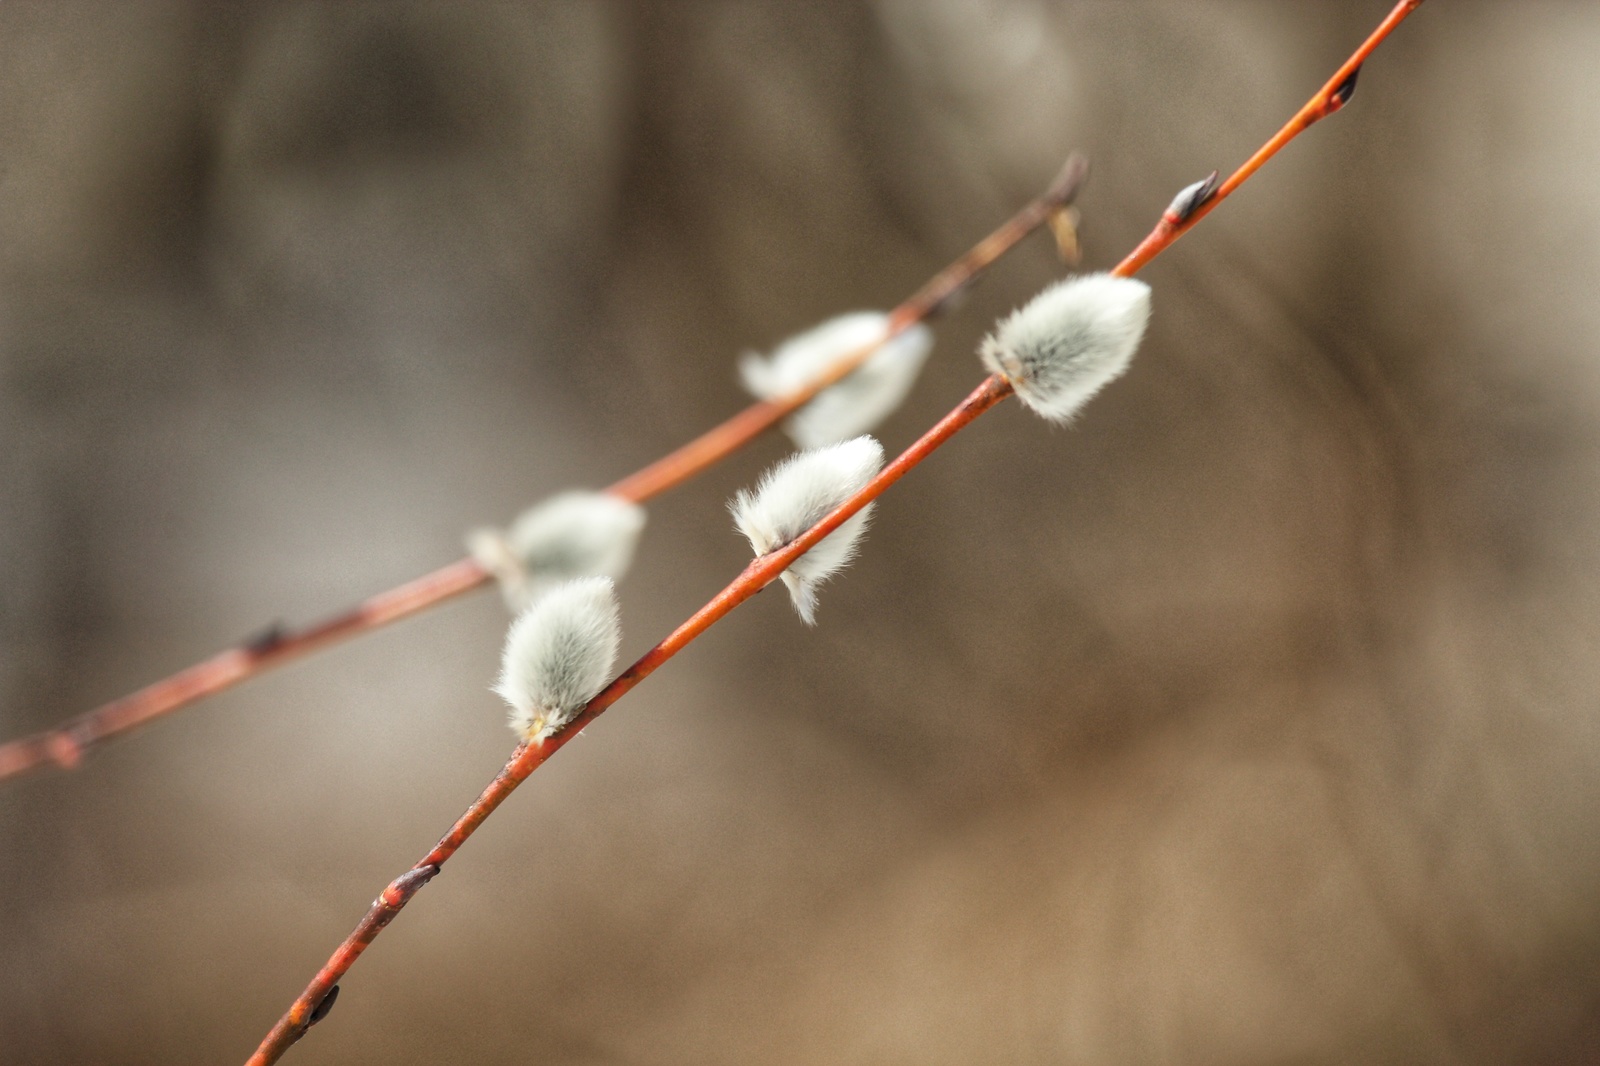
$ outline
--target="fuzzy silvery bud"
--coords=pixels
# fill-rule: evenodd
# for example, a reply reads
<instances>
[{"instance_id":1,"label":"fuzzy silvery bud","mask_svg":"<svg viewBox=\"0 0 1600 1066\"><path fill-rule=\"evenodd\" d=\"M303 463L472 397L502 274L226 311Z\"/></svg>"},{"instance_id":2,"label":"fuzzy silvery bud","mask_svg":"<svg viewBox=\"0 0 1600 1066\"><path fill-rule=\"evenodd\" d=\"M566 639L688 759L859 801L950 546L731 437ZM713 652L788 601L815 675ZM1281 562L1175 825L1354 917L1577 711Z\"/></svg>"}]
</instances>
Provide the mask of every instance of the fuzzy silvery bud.
<instances>
[{"instance_id":1,"label":"fuzzy silvery bud","mask_svg":"<svg viewBox=\"0 0 1600 1066\"><path fill-rule=\"evenodd\" d=\"M501 675L493 690L510 705L509 724L524 741L546 738L568 724L609 682L620 643L620 620L612 581L605 577L588 577L555 586L516 619L509 629L504 649Z\"/></svg>"},{"instance_id":2,"label":"fuzzy silvery bud","mask_svg":"<svg viewBox=\"0 0 1600 1066\"><path fill-rule=\"evenodd\" d=\"M802 449L838 442L872 429L897 409L909 392L933 344L932 331L922 324L913 324L889 340L889 316L879 312L858 312L839 316L784 342L767 357L748 352L740 361L739 369L745 388L760 400L779 400L809 385L843 358L869 345L882 345L860 368L819 394L784 422L785 430Z\"/></svg>"},{"instance_id":3,"label":"fuzzy silvery bud","mask_svg":"<svg viewBox=\"0 0 1600 1066\"><path fill-rule=\"evenodd\" d=\"M555 495L522 513L505 533L481 529L469 535L467 545L474 558L499 580L508 606L520 611L560 582L580 577L603 576L620 579L627 571L646 520L644 507L605 492L569 491Z\"/></svg>"},{"instance_id":4,"label":"fuzzy silvery bud","mask_svg":"<svg viewBox=\"0 0 1600 1066\"><path fill-rule=\"evenodd\" d=\"M753 493L741 490L730 505L736 525L759 557L791 543L862 488L878 473L884 459L881 445L868 435L798 453L766 472ZM816 588L854 558L859 540L866 528L873 505L868 504L791 564L781 576L790 593L795 608L806 625L815 624Z\"/></svg>"},{"instance_id":5,"label":"fuzzy silvery bud","mask_svg":"<svg viewBox=\"0 0 1600 1066\"><path fill-rule=\"evenodd\" d=\"M980 356L988 369L1007 378L1024 404L1043 417L1057 423L1069 420L1094 394L1125 371L1143 335L1150 313L1149 287L1141 282L1104 273L1071 278L1051 286L1004 320L980 346Z\"/></svg>"}]
</instances>

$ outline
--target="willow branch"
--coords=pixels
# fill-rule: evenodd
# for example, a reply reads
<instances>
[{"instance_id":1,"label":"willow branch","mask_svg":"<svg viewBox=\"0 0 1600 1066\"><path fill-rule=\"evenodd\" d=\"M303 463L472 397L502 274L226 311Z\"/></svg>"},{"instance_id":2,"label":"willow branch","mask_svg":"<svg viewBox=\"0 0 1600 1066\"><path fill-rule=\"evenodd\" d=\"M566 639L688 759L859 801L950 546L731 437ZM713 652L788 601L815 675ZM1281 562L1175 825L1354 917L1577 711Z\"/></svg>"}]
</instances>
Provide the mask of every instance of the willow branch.
<instances>
[{"instance_id":1,"label":"willow branch","mask_svg":"<svg viewBox=\"0 0 1600 1066\"><path fill-rule=\"evenodd\" d=\"M0 780L46 765L75 768L87 748L233 686L285 662L418 613L490 583L492 575L470 556L371 598L339 614L301 630L275 628L135 692L78 716L55 728L0 745ZM848 353L805 387L781 399L754 403L694 440L607 488L610 493L639 504L679 485L731 455L862 366L882 346L918 322L939 313L955 295L1058 210L1073 202L1088 169L1080 156L1071 157L1048 188L891 312L885 338Z\"/></svg>"},{"instance_id":2,"label":"willow branch","mask_svg":"<svg viewBox=\"0 0 1600 1066\"><path fill-rule=\"evenodd\" d=\"M987 378L966 399L878 474L871 482L797 539L779 550L757 558L732 582L678 628L622 673L564 728L552 736L520 745L496 777L426 856L384 890L363 919L264 1039L246 1066L264 1066L274 1062L323 1015L337 993L337 983L376 936L522 781L609 707L717 621L778 577L785 569L957 433L1013 392L1009 382L997 375ZM1381 40L1422 1L1404 0L1300 113L1200 206L1206 214L1221 198L1244 182L1274 153L1295 136L1348 99L1348 88L1340 89ZM1113 273L1129 277L1171 244L1202 214L1193 204L1185 217L1170 221L1171 209L1136 251L1116 267Z\"/></svg>"},{"instance_id":3,"label":"willow branch","mask_svg":"<svg viewBox=\"0 0 1600 1066\"><path fill-rule=\"evenodd\" d=\"M1291 119L1228 178L1217 186L1215 176L1186 189L1167 210L1150 233L1112 272L1120 276L1131 276L1205 217L1293 139L1320 120L1342 109L1352 96L1361 67L1381 43L1421 4L1424 0L1401 0L1378 26L1322 87Z\"/></svg>"},{"instance_id":4,"label":"willow branch","mask_svg":"<svg viewBox=\"0 0 1600 1066\"><path fill-rule=\"evenodd\" d=\"M248 1064L260 1066L274 1062L311 1026L321 1006L335 993L336 983L418 889L431 880L492 812L534 771L605 710L727 614L779 577L792 563L990 407L1012 393L1005 379L992 376L857 493L801 536L784 547L755 559L744 571L696 613L624 671L563 728L551 736L519 745L503 768L427 855L383 891L364 917L266 1037Z\"/></svg>"}]
</instances>

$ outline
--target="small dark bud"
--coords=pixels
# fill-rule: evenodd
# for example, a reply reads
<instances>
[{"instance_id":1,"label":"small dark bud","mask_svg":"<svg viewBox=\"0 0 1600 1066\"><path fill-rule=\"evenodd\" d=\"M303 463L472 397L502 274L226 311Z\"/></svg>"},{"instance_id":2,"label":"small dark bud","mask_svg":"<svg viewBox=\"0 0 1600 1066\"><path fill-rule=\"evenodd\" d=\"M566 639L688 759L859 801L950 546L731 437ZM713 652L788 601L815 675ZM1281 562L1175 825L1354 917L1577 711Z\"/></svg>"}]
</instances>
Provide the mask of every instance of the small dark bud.
<instances>
[{"instance_id":1,"label":"small dark bud","mask_svg":"<svg viewBox=\"0 0 1600 1066\"><path fill-rule=\"evenodd\" d=\"M243 649L253 655L261 655L271 651L283 642L287 634L286 628L282 622L278 621L271 624L248 638L243 644Z\"/></svg>"},{"instance_id":2,"label":"small dark bud","mask_svg":"<svg viewBox=\"0 0 1600 1066\"><path fill-rule=\"evenodd\" d=\"M340 993L340 986L335 984L313 1010L310 1015L307 1024L308 1028L324 1019L331 1010Z\"/></svg>"},{"instance_id":3,"label":"small dark bud","mask_svg":"<svg viewBox=\"0 0 1600 1066\"><path fill-rule=\"evenodd\" d=\"M1359 65L1334 91L1331 100L1331 110L1336 110L1343 107L1349 100L1353 94L1361 69Z\"/></svg>"},{"instance_id":4,"label":"small dark bud","mask_svg":"<svg viewBox=\"0 0 1600 1066\"><path fill-rule=\"evenodd\" d=\"M1213 171L1207 178L1189 185L1180 191L1168 207L1166 215L1176 223L1183 223L1197 210L1212 198L1220 184L1218 171Z\"/></svg>"},{"instance_id":5,"label":"small dark bud","mask_svg":"<svg viewBox=\"0 0 1600 1066\"><path fill-rule=\"evenodd\" d=\"M424 866L414 868L396 880L395 884L399 885L408 897L424 886L434 877L441 873L438 865L429 864Z\"/></svg>"}]
</instances>

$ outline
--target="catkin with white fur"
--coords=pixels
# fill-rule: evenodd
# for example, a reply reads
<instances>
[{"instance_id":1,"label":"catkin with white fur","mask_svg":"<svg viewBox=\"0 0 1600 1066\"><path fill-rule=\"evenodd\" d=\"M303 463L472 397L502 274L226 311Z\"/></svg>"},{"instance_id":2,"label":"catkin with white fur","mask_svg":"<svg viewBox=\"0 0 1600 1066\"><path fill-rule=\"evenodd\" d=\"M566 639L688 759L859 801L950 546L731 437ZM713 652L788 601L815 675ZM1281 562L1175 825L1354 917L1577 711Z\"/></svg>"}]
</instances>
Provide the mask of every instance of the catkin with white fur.
<instances>
[{"instance_id":1,"label":"catkin with white fur","mask_svg":"<svg viewBox=\"0 0 1600 1066\"><path fill-rule=\"evenodd\" d=\"M784 342L767 357L748 352L738 364L746 389L759 399L776 400L793 394L824 374L841 359L869 345L882 345L856 371L818 394L784 423L785 432L803 449L839 442L876 427L904 402L934 343L931 329L916 323L889 339L889 315L879 312L862 311L838 316Z\"/></svg>"},{"instance_id":2,"label":"catkin with white fur","mask_svg":"<svg viewBox=\"0 0 1600 1066\"><path fill-rule=\"evenodd\" d=\"M509 724L525 742L550 736L568 723L609 683L620 643L620 619L612 581L605 577L588 577L557 585L521 614L510 627L504 648L501 674L494 689L510 706Z\"/></svg>"},{"instance_id":3,"label":"catkin with white fur","mask_svg":"<svg viewBox=\"0 0 1600 1066\"><path fill-rule=\"evenodd\" d=\"M1003 320L980 347L980 356L989 370L1008 379L1025 405L1050 421L1066 422L1098 391L1126 370L1143 335L1150 314L1150 290L1142 281L1095 273L1057 282Z\"/></svg>"},{"instance_id":4,"label":"catkin with white fur","mask_svg":"<svg viewBox=\"0 0 1600 1066\"><path fill-rule=\"evenodd\" d=\"M508 606L521 611L559 583L579 577L604 576L619 579L627 572L647 517L644 507L606 492L576 491L561 492L524 511L505 533L489 529L473 531L467 539L468 550L498 579Z\"/></svg>"},{"instance_id":5,"label":"catkin with white fur","mask_svg":"<svg viewBox=\"0 0 1600 1066\"><path fill-rule=\"evenodd\" d=\"M792 542L867 484L878 473L884 459L881 445L868 435L798 453L766 472L753 493L741 490L730 504L737 529L745 536L759 557ZM868 504L789 566L782 576L798 614L807 625L815 624L816 588L853 559L873 506Z\"/></svg>"}]
</instances>

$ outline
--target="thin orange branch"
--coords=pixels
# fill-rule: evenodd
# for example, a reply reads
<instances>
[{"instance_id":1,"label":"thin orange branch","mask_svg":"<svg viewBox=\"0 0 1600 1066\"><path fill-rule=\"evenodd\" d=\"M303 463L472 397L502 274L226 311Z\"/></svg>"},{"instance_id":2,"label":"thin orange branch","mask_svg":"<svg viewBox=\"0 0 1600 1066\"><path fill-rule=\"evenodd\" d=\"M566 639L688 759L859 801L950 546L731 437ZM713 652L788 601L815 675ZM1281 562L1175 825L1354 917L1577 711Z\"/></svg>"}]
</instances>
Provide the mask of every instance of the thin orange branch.
<instances>
[{"instance_id":1,"label":"thin orange branch","mask_svg":"<svg viewBox=\"0 0 1600 1066\"><path fill-rule=\"evenodd\" d=\"M938 313L979 275L1041 224L1055 211L1073 202L1088 170L1081 156L1071 156L1050 187L890 312L888 333L882 341L861 348L843 357L805 389L782 400L756 403L666 456L609 487L608 492L639 503L670 488L723 459L806 404L820 392L857 370L879 347L917 323Z\"/></svg>"},{"instance_id":2,"label":"thin orange branch","mask_svg":"<svg viewBox=\"0 0 1600 1066\"><path fill-rule=\"evenodd\" d=\"M246 1066L266 1066L277 1061L331 1006L341 978L369 944L491 814L536 769L615 702L704 631L779 576L790 565L961 430L1014 391L1002 376L992 375L862 489L789 545L755 559L739 576L686 621L621 674L560 731L547 738L519 745L499 773L427 855L383 891L357 926L262 1041ZM1298 121L1321 105L1320 117L1338 108L1350 94L1341 87L1374 47L1422 1L1403 0L1376 31L1305 108L1221 187L1231 192L1251 176L1267 158L1315 120ZM1148 251L1125 258L1112 273L1128 277L1174 242L1197 216L1192 205L1184 217L1170 223L1171 209L1139 247ZM1342 92L1343 98L1330 106L1332 95Z\"/></svg>"},{"instance_id":3,"label":"thin orange branch","mask_svg":"<svg viewBox=\"0 0 1600 1066\"><path fill-rule=\"evenodd\" d=\"M276 1061L309 1027L345 972L418 889L439 873L443 865L528 776L610 706L728 613L779 577L788 566L913 468L953 435L1013 391L1003 377L989 377L958 406L858 492L796 540L757 559L715 597L616 678L558 733L519 745L508 762L431 851L381 893L362 920L268 1034L249 1061L249 1066L263 1066Z\"/></svg>"},{"instance_id":4,"label":"thin orange branch","mask_svg":"<svg viewBox=\"0 0 1600 1066\"><path fill-rule=\"evenodd\" d=\"M1196 198L1185 204L1174 203L1140 244L1110 272L1122 276L1131 276L1200 221L1293 139L1310 126L1341 109L1352 95L1360 69L1370 55L1424 0L1400 0L1379 25L1323 86L1291 119L1226 180L1219 186L1212 186L1209 178Z\"/></svg>"},{"instance_id":5,"label":"thin orange branch","mask_svg":"<svg viewBox=\"0 0 1600 1066\"><path fill-rule=\"evenodd\" d=\"M274 666L350 636L373 629L481 586L489 577L475 560L466 558L373 597L347 611L302 630L287 634L276 628L137 691L70 720L54 729L0 744L0 781L51 762L69 770L78 764L85 749L107 737L123 732L236 684Z\"/></svg>"},{"instance_id":6,"label":"thin orange branch","mask_svg":"<svg viewBox=\"0 0 1600 1066\"><path fill-rule=\"evenodd\" d=\"M372 598L342 613L296 632L277 628L49 730L0 745L0 780L46 765L75 768L87 747L226 689L289 660L409 616L489 583L491 575L470 556ZM738 450L864 364L881 346L916 323L939 312L959 292L1051 215L1074 199L1088 170L1081 156L1070 157L1051 186L892 311L885 339L847 354L806 387L780 400L756 402L696 439L611 486L606 491L638 504L681 484Z\"/></svg>"}]
</instances>

